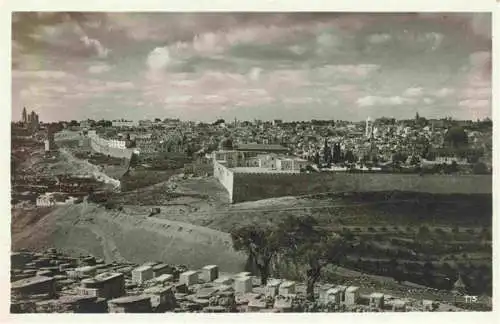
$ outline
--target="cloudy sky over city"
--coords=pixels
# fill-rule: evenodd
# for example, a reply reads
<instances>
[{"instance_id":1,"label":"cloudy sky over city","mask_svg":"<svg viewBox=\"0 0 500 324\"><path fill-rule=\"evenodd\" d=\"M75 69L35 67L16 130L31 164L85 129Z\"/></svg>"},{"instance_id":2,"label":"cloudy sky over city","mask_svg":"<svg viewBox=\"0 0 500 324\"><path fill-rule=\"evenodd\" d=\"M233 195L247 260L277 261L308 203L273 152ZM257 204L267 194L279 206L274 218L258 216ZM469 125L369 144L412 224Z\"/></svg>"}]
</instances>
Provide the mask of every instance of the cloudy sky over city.
<instances>
[{"instance_id":1,"label":"cloudy sky over city","mask_svg":"<svg viewBox=\"0 0 500 324\"><path fill-rule=\"evenodd\" d=\"M308 119L332 119L359 120L384 116L398 118L410 118L418 111L421 116L472 119L491 117L491 18L489 14L427 14L267 13L14 13L12 19L12 120L19 120L23 106L38 112L43 121L121 118L134 119L175 117L185 119L212 121L218 118L303 120Z\"/></svg>"}]
</instances>

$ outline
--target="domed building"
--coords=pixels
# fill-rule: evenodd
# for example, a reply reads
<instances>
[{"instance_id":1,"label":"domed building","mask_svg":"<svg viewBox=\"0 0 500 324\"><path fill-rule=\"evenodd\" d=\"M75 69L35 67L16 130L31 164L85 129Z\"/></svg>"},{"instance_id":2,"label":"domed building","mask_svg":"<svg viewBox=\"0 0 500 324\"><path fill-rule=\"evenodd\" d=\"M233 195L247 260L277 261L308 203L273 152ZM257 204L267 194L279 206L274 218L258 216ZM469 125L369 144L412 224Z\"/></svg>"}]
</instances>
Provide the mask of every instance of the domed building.
<instances>
[{"instance_id":1,"label":"domed building","mask_svg":"<svg viewBox=\"0 0 500 324\"><path fill-rule=\"evenodd\" d=\"M227 138L222 139L219 144L219 150L233 150L233 140L231 138L225 137Z\"/></svg>"}]
</instances>

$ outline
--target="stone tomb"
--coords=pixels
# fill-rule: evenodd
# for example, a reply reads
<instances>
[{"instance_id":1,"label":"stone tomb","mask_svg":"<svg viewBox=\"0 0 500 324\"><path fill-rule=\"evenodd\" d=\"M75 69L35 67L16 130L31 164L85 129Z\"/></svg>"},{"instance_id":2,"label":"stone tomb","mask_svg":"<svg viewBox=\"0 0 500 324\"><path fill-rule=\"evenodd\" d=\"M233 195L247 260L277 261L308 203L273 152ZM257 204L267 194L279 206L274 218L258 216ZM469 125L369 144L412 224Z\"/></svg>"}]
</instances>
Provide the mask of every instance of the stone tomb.
<instances>
[{"instance_id":1,"label":"stone tomb","mask_svg":"<svg viewBox=\"0 0 500 324\"><path fill-rule=\"evenodd\" d=\"M342 297L342 293L341 290L336 287L329 289L326 293L326 299L327 303L332 303L336 305L339 305L341 302Z\"/></svg>"},{"instance_id":2,"label":"stone tomb","mask_svg":"<svg viewBox=\"0 0 500 324\"><path fill-rule=\"evenodd\" d=\"M275 309L280 311L281 312L288 312L292 311L293 298L292 297L278 296L275 298L274 307Z\"/></svg>"},{"instance_id":3,"label":"stone tomb","mask_svg":"<svg viewBox=\"0 0 500 324\"><path fill-rule=\"evenodd\" d=\"M265 300L266 299L257 299L254 298L250 299L247 305L247 310L250 312L254 312L262 310L267 308L267 304Z\"/></svg>"},{"instance_id":4,"label":"stone tomb","mask_svg":"<svg viewBox=\"0 0 500 324\"><path fill-rule=\"evenodd\" d=\"M109 313L147 313L151 312L151 297L148 295L141 295L139 296L131 296L123 297L115 299L108 301L108 309Z\"/></svg>"},{"instance_id":5,"label":"stone tomb","mask_svg":"<svg viewBox=\"0 0 500 324\"><path fill-rule=\"evenodd\" d=\"M269 280L264 290L265 296L274 298L275 297L279 294L279 287L281 283L281 280L276 279L272 279L270 280Z\"/></svg>"},{"instance_id":6,"label":"stone tomb","mask_svg":"<svg viewBox=\"0 0 500 324\"><path fill-rule=\"evenodd\" d=\"M171 274L163 274L159 276L154 278L154 280L156 283L165 284L167 282L172 282L173 280L173 275Z\"/></svg>"},{"instance_id":7,"label":"stone tomb","mask_svg":"<svg viewBox=\"0 0 500 324\"><path fill-rule=\"evenodd\" d=\"M220 277L215 280L214 283L220 285L232 285L234 281L235 280L229 277Z\"/></svg>"},{"instance_id":8,"label":"stone tomb","mask_svg":"<svg viewBox=\"0 0 500 324\"><path fill-rule=\"evenodd\" d=\"M200 272L200 279L206 282L211 282L217 279L218 279L218 277L219 271L217 266L215 265L208 265L204 267L203 267Z\"/></svg>"},{"instance_id":9,"label":"stone tomb","mask_svg":"<svg viewBox=\"0 0 500 324\"><path fill-rule=\"evenodd\" d=\"M374 308L381 309L384 307L384 295L385 294L373 292L369 297L369 305Z\"/></svg>"},{"instance_id":10,"label":"stone tomb","mask_svg":"<svg viewBox=\"0 0 500 324\"><path fill-rule=\"evenodd\" d=\"M286 281L282 283L281 284L279 287L279 295L285 296L288 295L295 294L295 282L291 281Z\"/></svg>"},{"instance_id":11,"label":"stone tomb","mask_svg":"<svg viewBox=\"0 0 500 324\"><path fill-rule=\"evenodd\" d=\"M20 280L12 283L11 288L13 295L19 295L24 296L40 294L46 294L49 296L54 296L56 293L56 288L55 279L50 277L41 277L33 277Z\"/></svg>"},{"instance_id":12,"label":"stone tomb","mask_svg":"<svg viewBox=\"0 0 500 324\"><path fill-rule=\"evenodd\" d=\"M156 309L162 311L173 310L176 305L175 298L172 287L151 287L144 291L145 294L150 295L151 299L151 306Z\"/></svg>"},{"instance_id":13,"label":"stone tomb","mask_svg":"<svg viewBox=\"0 0 500 324\"><path fill-rule=\"evenodd\" d=\"M198 284L198 271L187 271L182 273L181 272L179 279L179 283L184 284L189 287L195 284Z\"/></svg>"},{"instance_id":14,"label":"stone tomb","mask_svg":"<svg viewBox=\"0 0 500 324\"><path fill-rule=\"evenodd\" d=\"M132 270L132 282L136 284L142 284L147 281L153 278L153 270L151 266L147 265L143 265Z\"/></svg>"},{"instance_id":15,"label":"stone tomb","mask_svg":"<svg viewBox=\"0 0 500 324\"><path fill-rule=\"evenodd\" d=\"M166 264L159 264L152 266L153 273L153 277L155 278L165 274L173 274L173 269L170 265Z\"/></svg>"},{"instance_id":16,"label":"stone tomb","mask_svg":"<svg viewBox=\"0 0 500 324\"><path fill-rule=\"evenodd\" d=\"M407 308L407 303L403 300L396 300L393 302L392 309L395 312L406 312Z\"/></svg>"},{"instance_id":17,"label":"stone tomb","mask_svg":"<svg viewBox=\"0 0 500 324\"><path fill-rule=\"evenodd\" d=\"M239 294L243 294L247 293L252 292L253 286L253 281L251 277L246 277L242 276L244 277L236 277L234 280L234 287L235 293Z\"/></svg>"},{"instance_id":18,"label":"stone tomb","mask_svg":"<svg viewBox=\"0 0 500 324\"><path fill-rule=\"evenodd\" d=\"M359 299L359 288L354 286L351 286L347 288L345 294L345 304L348 305L356 305Z\"/></svg>"}]
</instances>

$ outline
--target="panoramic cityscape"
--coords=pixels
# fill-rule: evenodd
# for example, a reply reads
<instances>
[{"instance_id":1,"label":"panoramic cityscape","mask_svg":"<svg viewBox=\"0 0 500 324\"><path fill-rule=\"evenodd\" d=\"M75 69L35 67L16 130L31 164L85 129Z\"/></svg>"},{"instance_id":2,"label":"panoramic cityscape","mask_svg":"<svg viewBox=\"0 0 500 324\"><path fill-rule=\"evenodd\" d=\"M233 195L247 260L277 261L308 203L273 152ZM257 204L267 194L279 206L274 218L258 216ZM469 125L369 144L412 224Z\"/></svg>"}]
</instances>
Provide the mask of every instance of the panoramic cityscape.
<instances>
[{"instance_id":1,"label":"panoramic cityscape","mask_svg":"<svg viewBox=\"0 0 500 324\"><path fill-rule=\"evenodd\" d=\"M492 310L492 217L493 123L491 117L491 18L489 14L390 13L30 13L13 13L12 28L11 217L11 313L141 313L192 312L213 313L258 312L455 312Z\"/></svg>"}]
</instances>

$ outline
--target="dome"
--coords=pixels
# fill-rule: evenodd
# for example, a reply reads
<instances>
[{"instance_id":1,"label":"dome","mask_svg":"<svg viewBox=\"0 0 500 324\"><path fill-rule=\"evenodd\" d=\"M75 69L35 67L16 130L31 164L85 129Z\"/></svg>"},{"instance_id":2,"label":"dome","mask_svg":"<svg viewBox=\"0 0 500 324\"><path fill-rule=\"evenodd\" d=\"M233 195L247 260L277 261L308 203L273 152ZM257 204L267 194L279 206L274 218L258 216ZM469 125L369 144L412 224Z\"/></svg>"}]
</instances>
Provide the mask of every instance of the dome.
<instances>
[{"instance_id":1,"label":"dome","mask_svg":"<svg viewBox=\"0 0 500 324\"><path fill-rule=\"evenodd\" d=\"M219 149L224 150L232 150L233 148L233 143L232 139L228 138L223 138L219 144Z\"/></svg>"}]
</instances>

